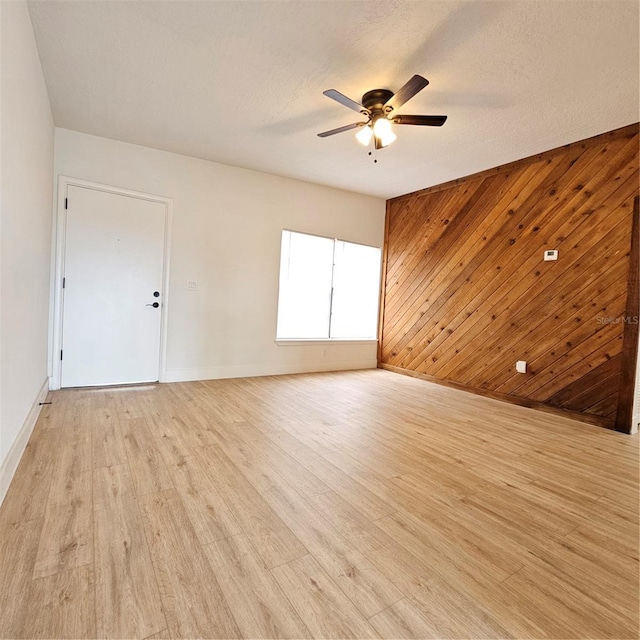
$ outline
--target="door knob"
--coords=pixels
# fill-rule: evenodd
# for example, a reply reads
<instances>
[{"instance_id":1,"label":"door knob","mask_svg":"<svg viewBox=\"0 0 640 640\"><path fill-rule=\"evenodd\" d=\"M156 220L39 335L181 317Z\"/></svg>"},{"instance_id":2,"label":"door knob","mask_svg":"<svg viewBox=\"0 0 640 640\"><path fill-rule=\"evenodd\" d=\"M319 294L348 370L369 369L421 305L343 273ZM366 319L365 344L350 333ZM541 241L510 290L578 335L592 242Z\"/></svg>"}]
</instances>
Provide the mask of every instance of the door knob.
<instances>
[{"instance_id":1,"label":"door knob","mask_svg":"<svg viewBox=\"0 0 640 640\"><path fill-rule=\"evenodd\" d=\"M144 306L151 306L155 308L157 308L159 307L159 303L157 302L153 302L155 303L149 303Z\"/></svg>"}]
</instances>

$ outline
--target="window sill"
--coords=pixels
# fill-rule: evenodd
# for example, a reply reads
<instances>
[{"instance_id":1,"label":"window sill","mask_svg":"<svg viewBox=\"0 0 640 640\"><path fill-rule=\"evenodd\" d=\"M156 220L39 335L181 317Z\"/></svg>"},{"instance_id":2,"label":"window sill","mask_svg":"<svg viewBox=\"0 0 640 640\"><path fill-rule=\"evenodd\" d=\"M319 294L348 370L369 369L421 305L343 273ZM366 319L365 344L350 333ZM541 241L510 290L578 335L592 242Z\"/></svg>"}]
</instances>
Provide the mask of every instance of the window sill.
<instances>
[{"instance_id":1,"label":"window sill","mask_svg":"<svg viewBox=\"0 0 640 640\"><path fill-rule=\"evenodd\" d=\"M373 338L364 338L334 339L329 338L325 339L276 339L275 342L277 346L303 346L316 345L339 344L377 344L377 339Z\"/></svg>"}]
</instances>

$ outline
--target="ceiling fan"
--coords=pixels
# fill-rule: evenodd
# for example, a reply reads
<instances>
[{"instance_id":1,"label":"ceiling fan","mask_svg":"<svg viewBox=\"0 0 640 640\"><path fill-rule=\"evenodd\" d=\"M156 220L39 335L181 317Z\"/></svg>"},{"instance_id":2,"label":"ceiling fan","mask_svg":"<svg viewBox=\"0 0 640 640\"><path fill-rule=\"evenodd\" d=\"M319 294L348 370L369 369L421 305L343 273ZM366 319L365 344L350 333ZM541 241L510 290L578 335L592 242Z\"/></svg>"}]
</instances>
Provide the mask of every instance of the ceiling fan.
<instances>
[{"instance_id":1,"label":"ceiling fan","mask_svg":"<svg viewBox=\"0 0 640 640\"><path fill-rule=\"evenodd\" d=\"M362 97L362 103L358 103L334 89L323 91L324 95L365 116L366 120L316 134L320 137L326 137L354 129L360 129L356 135L357 140L367 147L373 138L375 149L385 148L395 140L396 136L392 130L392 123L400 125L443 126L448 116L408 115L397 115L396 111L404 104L429 84L428 80L419 75L414 75L400 90L394 93L386 89L376 89L366 92Z\"/></svg>"}]
</instances>

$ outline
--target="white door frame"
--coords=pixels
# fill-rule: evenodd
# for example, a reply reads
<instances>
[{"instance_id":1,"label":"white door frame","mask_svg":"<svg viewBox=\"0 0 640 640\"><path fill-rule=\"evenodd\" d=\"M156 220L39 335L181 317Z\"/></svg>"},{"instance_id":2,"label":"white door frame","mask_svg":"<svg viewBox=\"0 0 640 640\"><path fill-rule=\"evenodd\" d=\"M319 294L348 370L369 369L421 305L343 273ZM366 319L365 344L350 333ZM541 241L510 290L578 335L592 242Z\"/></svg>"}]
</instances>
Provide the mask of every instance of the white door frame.
<instances>
[{"instance_id":1,"label":"white door frame","mask_svg":"<svg viewBox=\"0 0 640 640\"><path fill-rule=\"evenodd\" d=\"M61 388L61 365L60 354L62 347L63 303L63 291L62 282L64 271L66 232L66 215L65 202L69 186L74 186L161 203L165 208L165 235L162 290L160 344L159 382L166 382L167 317L169 294L169 271L173 200L167 198L61 175L58 180L57 208L54 222L52 278L52 320L50 334L50 390L56 390Z\"/></svg>"}]
</instances>

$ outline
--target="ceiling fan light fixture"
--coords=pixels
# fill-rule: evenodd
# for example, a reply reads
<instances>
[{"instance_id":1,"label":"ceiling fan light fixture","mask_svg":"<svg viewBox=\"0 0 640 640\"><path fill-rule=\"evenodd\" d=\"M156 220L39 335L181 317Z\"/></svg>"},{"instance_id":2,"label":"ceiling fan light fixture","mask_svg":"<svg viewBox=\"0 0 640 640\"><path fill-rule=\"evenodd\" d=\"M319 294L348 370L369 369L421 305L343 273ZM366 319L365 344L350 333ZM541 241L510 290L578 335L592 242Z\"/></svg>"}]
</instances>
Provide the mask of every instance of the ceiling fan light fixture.
<instances>
[{"instance_id":1,"label":"ceiling fan light fixture","mask_svg":"<svg viewBox=\"0 0 640 640\"><path fill-rule=\"evenodd\" d=\"M384 116L378 116L373 123L373 133L379 142L379 146L383 148L395 141L397 137L392 131L391 122Z\"/></svg>"},{"instance_id":2,"label":"ceiling fan light fixture","mask_svg":"<svg viewBox=\"0 0 640 640\"><path fill-rule=\"evenodd\" d=\"M379 141L379 147L384 148L388 146L398 138L393 132L388 132L390 133L378 137Z\"/></svg>"},{"instance_id":3,"label":"ceiling fan light fixture","mask_svg":"<svg viewBox=\"0 0 640 640\"><path fill-rule=\"evenodd\" d=\"M379 138L391 132L391 122L385 117L381 115L375 118L373 124L373 131L375 135Z\"/></svg>"},{"instance_id":4,"label":"ceiling fan light fixture","mask_svg":"<svg viewBox=\"0 0 640 640\"><path fill-rule=\"evenodd\" d=\"M363 146L368 146L370 142L373 135L373 131L369 124L368 126L360 127L359 131L356 134L356 138Z\"/></svg>"}]
</instances>

